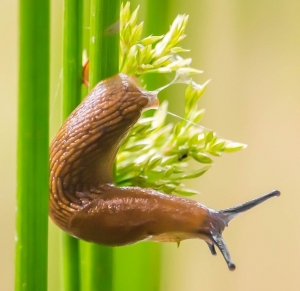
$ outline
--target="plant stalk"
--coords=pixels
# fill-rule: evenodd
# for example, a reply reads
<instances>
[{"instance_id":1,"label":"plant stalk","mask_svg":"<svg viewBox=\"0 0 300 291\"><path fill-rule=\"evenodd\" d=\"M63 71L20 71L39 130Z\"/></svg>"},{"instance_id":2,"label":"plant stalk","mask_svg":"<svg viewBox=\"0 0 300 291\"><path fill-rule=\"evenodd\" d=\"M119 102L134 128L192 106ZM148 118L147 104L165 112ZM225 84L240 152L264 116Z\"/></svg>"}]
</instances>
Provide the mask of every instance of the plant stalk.
<instances>
[{"instance_id":1,"label":"plant stalk","mask_svg":"<svg viewBox=\"0 0 300 291\"><path fill-rule=\"evenodd\" d=\"M89 55L90 68L89 73L89 89L93 88L99 81L118 73L119 43L119 34L118 29L114 30L114 26L118 28L117 23L120 11L120 2L115 0L108 1L102 0L91 0L90 7L90 32ZM82 262L86 268L84 272L82 285L86 291L97 291L99 290L108 291L112 290L113 282L113 248L89 243L82 242L82 254L85 255Z\"/></svg>"},{"instance_id":2,"label":"plant stalk","mask_svg":"<svg viewBox=\"0 0 300 291\"><path fill-rule=\"evenodd\" d=\"M49 84L49 0L19 0L19 26L20 30L19 45L19 87L18 110L17 185L16 239L15 291L24 290L32 291L47 290L48 210L48 202L49 156L48 152L49 144L48 136Z\"/></svg>"},{"instance_id":3,"label":"plant stalk","mask_svg":"<svg viewBox=\"0 0 300 291\"><path fill-rule=\"evenodd\" d=\"M82 0L64 0L64 24L63 47L63 81L62 85L63 91L63 106L62 110L63 120L65 120L81 101L82 69ZM62 247L63 281L63 291L80 291L80 262L79 241L76 239L63 232L62 233Z\"/></svg>"}]
</instances>

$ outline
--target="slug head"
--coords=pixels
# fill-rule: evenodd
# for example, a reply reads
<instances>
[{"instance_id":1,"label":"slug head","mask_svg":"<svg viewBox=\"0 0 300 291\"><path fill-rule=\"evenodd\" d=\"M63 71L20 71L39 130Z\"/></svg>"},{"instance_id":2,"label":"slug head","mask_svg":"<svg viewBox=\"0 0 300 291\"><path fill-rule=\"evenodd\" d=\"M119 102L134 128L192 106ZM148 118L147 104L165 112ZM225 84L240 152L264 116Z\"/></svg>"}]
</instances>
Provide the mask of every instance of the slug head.
<instances>
[{"instance_id":1,"label":"slug head","mask_svg":"<svg viewBox=\"0 0 300 291\"><path fill-rule=\"evenodd\" d=\"M279 196L280 194L279 190L274 190L274 191L252 200L236 206L218 211L210 209L206 222L207 227L204 227L206 238L205 239L212 254L212 255L216 255L215 244L222 254L228 266L229 270L235 270L235 265L232 260L228 249L224 240L222 236L222 232L226 226L227 226L231 219L244 212L256 206L270 198Z\"/></svg>"},{"instance_id":2,"label":"slug head","mask_svg":"<svg viewBox=\"0 0 300 291\"><path fill-rule=\"evenodd\" d=\"M146 101L145 105L143 106L142 110L145 110L153 108L157 108L159 104L159 102L157 98L157 92L155 91L151 92L144 89L139 85L138 80L137 78L133 76L129 76L121 73L107 80L109 81L111 79L115 84L120 85L121 83L121 89L127 92L135 93L135 98L141 99L145 99Z\"/></svg>"}]
</instances>

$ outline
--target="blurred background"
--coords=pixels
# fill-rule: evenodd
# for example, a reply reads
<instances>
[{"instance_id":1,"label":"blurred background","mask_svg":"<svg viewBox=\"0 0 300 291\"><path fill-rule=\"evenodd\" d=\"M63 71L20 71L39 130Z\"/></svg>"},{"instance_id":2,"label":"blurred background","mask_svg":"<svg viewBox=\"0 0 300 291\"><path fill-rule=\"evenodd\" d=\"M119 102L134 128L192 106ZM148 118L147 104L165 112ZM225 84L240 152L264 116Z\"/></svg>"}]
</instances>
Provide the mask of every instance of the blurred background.
<instances>
[{"instance_id":1,"label":"blurred background","mask_svg":"<svg viewBox=\"0 0 300 291\"><path fill-rule=\"evenodd\" d=\"M300 2L295 0L211 1L207 0L193 1L171 1L170 22L179 13L190 14L186 40L182 45L190 49L194 67L205 72L196 79L199 83L212 79L200 105L207 110L202 124L216 131L223 137L248 144L248 148L240 152L226 155L216 160L212 169L190 186L199 188L201 195L194 198L211 207L217 209L229 207L278 188L283 194L280 198L271 200L232 221L224 236L237 268L233 273L229 271L219 251L217 257L212 257L205 243L201 241L183 241L178 249L176 244L163 244L162 291L230 290L293 290L300 290L300 234L298 230L300 217L298 208L300 204L299 186L300 142ZM0 131L1 135L0 166L1 188L0 219L0 290L13 290L14 226L16 179L16 151L18 35L18 12L17 1L0 0ZM59 74L60 52L62 9L62 1L54 0L52 4L52 41L51 94L53 98L59 81ZM56 247L51 245L50 273L57 266L54 259Z\"/></svg>"}]
</instances>

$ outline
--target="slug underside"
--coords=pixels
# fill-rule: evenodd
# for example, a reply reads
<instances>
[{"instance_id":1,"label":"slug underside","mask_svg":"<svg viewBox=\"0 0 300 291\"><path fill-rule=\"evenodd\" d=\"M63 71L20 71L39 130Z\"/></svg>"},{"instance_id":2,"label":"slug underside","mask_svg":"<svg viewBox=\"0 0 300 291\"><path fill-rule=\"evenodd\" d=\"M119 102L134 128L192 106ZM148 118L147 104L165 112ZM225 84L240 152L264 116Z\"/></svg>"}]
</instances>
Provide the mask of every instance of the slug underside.
<instances>
[{"instance_id":1,"label":"slug underside","mask_svg":"<svg viewBox=\"0 0 300 291\"><path fill-rule=\"evenodd\" d=\"M140 116L142 110L158 104L156 95L143 90L132 77L120 74L99 83L67 119L52 142L50 152L50 215L55 224L71 235L87 241L106 245L117 246L130 244L146 240L179 242L185 239L196 238L205 240L212 254L216 254L215 245L221 251L230 270L235 268L221 234L228 222L239 213L243 212L272 197L279 195L279 191L274 191L261 197L234 207L218 211L209 208L193 200L165 194L149 189L144 189L137 187L116 187L112 180L113 163L121 142L131 128Z\"/></svg>"}]
</instances>

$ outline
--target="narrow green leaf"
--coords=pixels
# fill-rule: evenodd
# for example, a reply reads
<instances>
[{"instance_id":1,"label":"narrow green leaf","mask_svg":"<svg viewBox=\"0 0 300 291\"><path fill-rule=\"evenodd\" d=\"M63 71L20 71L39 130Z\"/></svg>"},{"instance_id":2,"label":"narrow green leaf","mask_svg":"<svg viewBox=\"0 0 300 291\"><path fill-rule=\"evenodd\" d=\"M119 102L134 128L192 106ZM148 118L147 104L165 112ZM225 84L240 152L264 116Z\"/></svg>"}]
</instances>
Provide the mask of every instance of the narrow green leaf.
<instances>
[{"instance_id":1,"label":"narrow green leaf","mask_svg":"<svg viewBox=\"0 0 300 291\"><path fill-rule=\"evenodd\" d=\"M167 194L171 193L175 190L178 185L169 183L168 184L164 184L163 188L162 186L162 191Z\"/></svg>"},{"instance_id":2,"label":"narrow green leaf","mask_svg":"<svg viewBox=\"0 0 300 291\"><path fill-rule=\"evenodd\" d=\"M199 110L194 113L190 116L190 118L193 122L197 124L198 123L200 122L203 117L205 113L205 109L200 109L202 110Z\"/></svg>"},{"instance_id":3,"label":"narrow green leaf","mask_svg":"<svg viewBox=\"0 0 300 291\"><path fill-rule=\"evenodd\" d=\"M128 25L133 28L136 24L138 15L138 12L140 7L138 4L137 8L132 12L129 22L128 20ZM130 8L130 3L129 6Z\"/></svg>"},{"instance_id":4,"label":"narrow green leaf","mask_svg":"<svg viewBox=\"0 0 300 291\"><path fill-rule=\"evenodd\" d=\"M209 152L218 153L222 151L223 151L224 145L225 145L225 141L218 141L218 142L209 147Z\"/></svg>"},{"instance_id":5,"label":"narrow green leaf","mask_svg":"<svg viewBox=\"0 0 300 291\"><path fill-rule=\"evenodd\" d=\"M149 36L141 40L140 43L145 46L147 46L153 44L158 41L162 39L165 36L161 35L163 36L151 36L153 35Z\"/></svg>"},{"instance_id":6,"label":"narrow green leaf","mask_svg":"<svg viewBox=\"0 0 300 291\"><path fill-rule=\"evenodd\" d=\"M177 123L174 127L173 129L173 133L175 137L179 136L181 132L182 127L181 123Z\"/></svg>"},{"instance_id":7,"label":"narrow green leaf","mask_svg":"<svg viewBox=\"0 0 300 291\"><path fill-rule=\"evenodd\" d=\"M151 160L148 165L147 170L151 170L158 166L160 164L161 164L162 159L161 157L157 157L152 159Z\"/></svg>"},{"instance_id":8,"label":"narrow green leaf","mask_svg":"<svg viewBox=\"0 0 300 291\"><path fill-rule=\"evenodd\" d=\"M177 177L177 179L181 180L186 179L191 179L199 177L205 173L211 166L209 165L204 167L203 168L191 171L186 173L182 175Z\"/></svg>"},{"instance_id":9,"label":"narrow green leaf","mask_svg":"<svg viewBox=\"0 0 300 291\"><path fill-rule=\"evenodd\" d=\"M166 168L165 175L166 178L170 177L173 173L173 168L170 166L166 166L168 167L164 167Z\"/></svg>"},{"instance_id":10,"label":"narrow green leaf","mask_svg":"<svg viewBox=\"0 0 300 291\"><path fill-rule=\"evenodd\" d=\"M224 152L231 153L229 152L234 152L238 151L247 147L247 145L242 143L234 142L230 142L226 143L224 148Z\"/></svg>"},{"instance_id":11,"label":"narrow green leaf","mask_svg":"<svg viewBox=\"0 0 300 291\"><path fill-rule=\"evenodd\" d=\"M195 133L190 139L188 142L188 143L190 147L191 148L198 145L199 143L199 133Z\"/></svg>"},{"instance_id":12,"label":"narrow green leaf","mask_svg":"<svg viewBox=\"0 0 300 291\"><path fill-rule=\"evenodd\" d=\"M165 56L164 56L155 60L153 63L154 68L155 67L158 67L162 65L168 61L172 56L171 55L167 55Z\"/></svg>"},{"instance_id":13,"label":"narrow green leaf","mask_svg":"<svg viewBox=\"0 0 300 291\"><path fill-rule=\"evenodd\" d=\"M190 50L189 49L185 49L181 47L175 47L171 49L171 52L175 54L176 54L184 52L189 52Z\"/></svg>"},{"instance_id":14,"label":"narrow green leaf","mask_svg":"<svg viewBox=\"0 0 300 291\"><path fill-rule=\"evenodd\" d=\"M143 149L149 148L151 145L148 143L147 145L146 143L142 144L136 144L138 143L134 144L130 147L127 147L126 150L130 152L134 152L139 151Z\"/></svg>"},{"instance_id":15,"label":"narrow green leaf","mask_svg":"<svg viewBox=\"0 0 300 291\"><path fill-rule=\"evenodd\" d=\"M213 139L214 138L214 134L213 131L211 131L207 133L205 137L205 144L206 144L210 143Z\"/></svg>"},{"instance_id":16,"label":"narrow green leaf","mask_svg":"<svg viewBox=\"0 0 300 291\"><path fill-rule=\"evenodd\" d=\"M182 187L178 187L173 191L176 193L183 196L189 196L201 194L196 190Z\"/></svg>"},{"instance_id":17,"label":"narrow green leaf","mask_svg":"<svg viewBox=\"0 0 300 291\"><path fill-rule=\"evenodd\" d=\"M203 153L194 153L193 156L194 159L200 163L209 164L213 162L213 160L207 155Z\"/></svg>"},{"instance_id":18,"label":"narrow green leaf","mask_svg":"<svg viewBox=\"0 0 300 291\"><path fill-rule=\"evenodd\" d=\"M143 22L141 22L141 23L133 28L131 38L131 43L133 44L138 43L139 40L141 36L143 29Z\"/></svg>"}]
</instances>

